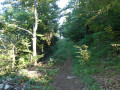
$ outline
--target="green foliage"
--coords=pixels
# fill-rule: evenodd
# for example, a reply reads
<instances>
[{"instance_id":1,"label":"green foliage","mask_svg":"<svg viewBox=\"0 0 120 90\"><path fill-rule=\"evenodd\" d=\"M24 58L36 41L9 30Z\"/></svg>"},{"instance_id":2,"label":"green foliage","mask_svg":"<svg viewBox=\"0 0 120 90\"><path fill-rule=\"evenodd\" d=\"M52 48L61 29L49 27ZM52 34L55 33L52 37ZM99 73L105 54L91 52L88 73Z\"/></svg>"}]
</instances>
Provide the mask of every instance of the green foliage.
<instances>
[{"instance_id":1,"label":"green foliage","mask_svg":"<svg viewBox=\"0 0 120 90\"><path fill-rule=\"evenodd\" d=\"M120 19L119 21L120 13L119 15L120 11L118 9L120 6L120 1L118 0L103 0L105 1L97 0L88 0L90 1L84 0L79 0L73 1L75 0L70 0L68 7L71 11L72 12L67 13L66 21L63 24L60 30L65 38L69 38L71 41L76 42L78 50L76 56L80 58L77 58L74 63L74 73L79 76L81 77L87 87L87 90L103 90L98 82L97 83L93 77L93 76L98 74L103 75L109 76L110 75L114 75L118 73L120 68L119 66L120 60L119 62L120 53L120 49L119 45L120 41L119 42L120 34L120 27L119 29L120 23ZM110 80L111 83L114 81ZM84 46L87 45L88 47ZM83 63L86 62L88 63ZM114 67L114 71L113 69Z\"/></svg>"},{"instance_id":2,"label":"green foliage","mask_svg":"<svg viewBox=\"0 0 120 90\"><path fill-rule=\"evenodd\" d=\"M101 90L102 88L101 89L101 85L98 81L97 83L93 77L94 75L98 75L100 74L101 76L101 73L103 77L105 75L112 76L118 74L120 68L119 66L119 62L120 62L118 58L119 58L119 54L114 55L117 51L119 47L119 44L112 44L111 46L111 43L115 43L114 42L110 40L111 41L109 41L104 42L103 40L107 39L106 38L102 39L98 36L102 34L100 34L95 33L98 35L93 34L95 38L94 39L92 43L90 45L88 49L90 53L89 62L87 64L82 62L83 61L85 57L83 58L81 58L81 53L82 54L85 54L79 51L79 55L80 59L77 58L74 62L74 73L80 77L85 84L88 89L92 90L97 88L97 90ZM81 47L77 47L82 51L84 50ZM112 70L114 67L114 71L111 72L111 68ZM113 81L111 80L108 82L113 83ZM82 41L84 42L85 41L83 40L79 42L83 42Z\"/></svg>"},{"instance_id":3,"label":"green foliage","mask_svg":"<svg viewBox=\"0 0 120 90\"><path fill-rule=\"evenodd\" d=\"M85 45L83 44L90 45L93 41L93 36L91 35L86 35L83 39L76 43L79 45Z\"/></svg>"},{"instance_id":4,"label":"green foliage","mask_svg":"<svg viewBox=\"0 0 120 90\"><path fill-rule=\"evenodd\" d=\"M86 49L88 49L88 46L84 45L80 46L76 46L74 47L79 49L80 50L77 52L75 52L79 55L75 57L77 57L81 60L83 61L81 62L86 62L87 63L88 62L90 57L90 52Z\"/></svg>"},{"instance_id":5,"label":"green foliage","mask_svg":"<svg viewBox=\"0 0 120 90\"><path fill-rule=\"evenodd\" d=\"M70 0L69 5L65 8L71 10L71 12L66 13L66 19L63 24L60 28L60 32L61 32L63 37L68 38L57 41L59 40L54 36L58 29L58 25L59 9L56 3L57 0L37 0L38 18L37 42L37 46L38 56L34 57L30 57L32 56L32 32L34 21L34 9L33 4L34 4L32 0L15 0L18 2L14 3L8 0L3 3L6 4L11 4L10 6L6 7L0 17L1 22L0 23L0 29L4 31L0 32L0 76L8 75L11 74L10 77L13 78L13 82L23 83L26 82L28 86L26 89L33 90L41 89L42 90L52 90L51 85L47 86L49 82L53 81L53 76L59 69L54 69L50 70L38 68L37 69L42 71L44 74L39 81L40 86L37 85L38 83L36 79L30 79L25 76L16 76L15 73L10 73L16 69L25 68L33 62L30 61L34 60L36 61L44 56L42 54L48 55L53 54L48 62L48 66L52 66L65 62L63 61L75 58L74 64L74 73L80 77L81 77L83 82L85 83L86 89L91 90L102 90L99 83L95 81L96 80L92 77L96 74L108 75L114 75L120 72L120 59L119 61L120 56L120 47L119 43L120 35L120 10L117 8L120 8L120 1L118 0ZM115 82L111 78L109 81L111 84ZM48 42L52 46L47 45ZM108 72L113 69L115 71ZM74 44L77 44L75 49ZM79 58L74 57L76 56Z\"/></svg>"},{"instance_id":6,"label":"green foliage","mask_svg":"<svg viewBox=\"0 0 120 90\"><path fill-rule=\"evenodd\" d=\"M50 66L54 66L54 61L51 57L49 61L48 62L49 67Z\"/></svg>"},{"instance_id":7,"label":"green foliage","mask_svg":"<svg viewBox=\"0 0 120 90\"><path fill-rule=\"evenodd\" d=\"M37 1L38 17L38 21L37 40L37 49L38 55L35 57L31 57L32 55L32 31L34 23L34 8L33 6L34 2L29 0L30 1L24 0L15 0L18 2L13 3L9 0L8 0L3 3L8 7L3 8L3 12L0 16L1 23L0 21L1 26L0 28L4 30L1 32L0 33L1 34L0 38L4 41L0 42L0 49L2 49L2 51L0 53L1 58L0 59L1 63L0 65L1 69L0 71L6 72L10 70L7 69L11 69L11 71L14 63L14 68L18 68L18 69L22 68L26 68L26 67L33 62L30 61L35 60L37 61L44 56L43 54L47 52L46 46L49 47L46 44L45 39L46 41L50 38L47 36L45 38L46 32L49 36L50 33L52 33L51 39L53 35L54 37L55 32L57 32L58 25L57 20L58 22L58 11L59 9L55 2L58 0L52 0L48 1L48 0ZM13 51L13 47L14 45L14 49ZM6 5L8 4L10 4L10 5ZM55 42L54 40L53 44ZM49 42L51 42L50 40ZM45 50L42 50L43 49Z\"/></svg>"},{"instance_id":8,"label":"green foliage","mask_svg":"<svg viewBox=\"0 0 120 90\"><path fill-rule=\"evenodd\" d=\"M51 85L47 84L53 80L53 78L52 78L57 71L57 70L52 69L54 70L47 71L45 68L42 72L46 74L41 77L41 78L42 79L38 78L38 82L36 79L31 79L26 76L22 76L16 75L16 73L19 69L28 68L28 66L34 65L33 64L33 60L36 61L37 61L46 55L47 51L51 52L50 51L50 46L47 45L48 41L49 40L49 44L50 42L54 47L54 45L57 40L53 40L52 43L51 42L51 38L50 41L49 38L55 37L55 33L57 32L58 28L58 19L59 9L56 3L57 0L40 0L42 1L37 0L38 18L38 22L37 39L37 54L39 54L35 57L32 57L32 35L32 31L34 24L34 1L28 0L15 0L15 3L14 3L10 0L8 0L3 3L7 6L4 9L3 7L3 12L4 13L0 14L0 21L1 19L0 25L0 29L3 31L0 31L0 63L0 79L2 75L3 76L10 76L12 79L13 84L14 82L18 84L19 85L22 83L26 83L27 85L26 90L52 90L52 89ZM53 66L52 61L50 61L48 66ZM12 71L16 72L13 75Z\"/></svg>"},{"instance_id":9,"label":"green foliage","mask_svg":"<svg viewBox=\"0 0 120 90\"><path fill-rule=\"evenodd\" d=\"M73 58L74 56L75 58L75 54L74 53L76 49L72 46L74 46L74 43L66 39L62 39L64 40L59 40L57 43L57 48L52 57L53 58L53 62L56 64L62 63L65 61L63 60L68 60Z\"/></svg>"},{"instance_id":10,"label":"green foliage","mask_svg":"<svg viewBox=\"0 0 120 90\"><path fill-rule=\"evenodd\" d=\"M80 40L84 38L87 41L88 38L86 36L90 35L90 34L98 32L98 33L102 31L101 36L107 39L109 39L120 38L119 36L120 32L119 24L120 25L119 19L120 13L117 8L119 8L120 1L118 0L113 0L109 1L109 0L104 1L94 0L90 0L89 2L85 0L84 1L82 0L81 1L77 0L74 3L74 0L71 0L69 3L68 8L71 7L69 8L73 11L69 13L68 12L66 20L63 24L61 28L62 28L63 36L68 38L72 40L73 41L77 42L82 41Z\"/></svg>"},{"instance_id":11,"label":"green foliage","mask_svg":"<svg viewBox=\"0 0 120 90\"><path fill-rule=\"evenodd\" d=\"M99 71L97 67L96 69L96 66L93 64L89 62L89 64L82 63L81 64L77 58L74 62L74 67L73 65L74 73L75 74L81 78L81 83L84 83L86 88L92 90L94 89L101 90L100 87L99 83L95 82L94 78L90 75L92 75L98 72Z\"/></svg>"}]
</instances>

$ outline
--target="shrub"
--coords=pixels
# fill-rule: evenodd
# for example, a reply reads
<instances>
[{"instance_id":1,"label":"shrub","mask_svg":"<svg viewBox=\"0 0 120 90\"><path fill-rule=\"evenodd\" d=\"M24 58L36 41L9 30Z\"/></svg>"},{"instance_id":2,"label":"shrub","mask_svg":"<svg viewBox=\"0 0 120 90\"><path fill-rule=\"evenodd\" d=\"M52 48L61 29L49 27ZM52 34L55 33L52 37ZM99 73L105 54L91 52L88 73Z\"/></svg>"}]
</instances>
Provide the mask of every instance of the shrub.
<instances>
[{"instance_id":1,"label":"shrub","mask_svg":"<svg viewBox=\"0 0 120 90\"><path fill-rule=\"evenodd\" d=\"M84 45L80 46L76 46L74 47L78 48L79 51L75 53L79 53L78 54L76 57L80 58L81 61L82 59L82 62L88 62L90 57L90 52L86 49L88 49L88 46Z\"/></svg>"}]
</instances>

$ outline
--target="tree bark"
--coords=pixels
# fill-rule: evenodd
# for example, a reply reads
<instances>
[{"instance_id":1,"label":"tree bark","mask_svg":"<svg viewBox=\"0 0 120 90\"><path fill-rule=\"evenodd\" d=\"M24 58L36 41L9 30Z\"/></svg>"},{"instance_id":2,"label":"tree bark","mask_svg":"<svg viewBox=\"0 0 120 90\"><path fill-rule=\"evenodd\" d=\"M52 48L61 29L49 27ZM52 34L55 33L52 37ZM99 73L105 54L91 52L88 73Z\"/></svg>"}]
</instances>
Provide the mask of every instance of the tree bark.
<instances>
[{"instance_id":1,"label":"tree bark","mask_svg":"<svg viewBox=\"0 0 120 90\"><path fill-rule=\"evenodd\" d=\"M36 0L34 0L34 14L35 20L35 24L33 28L33 57L35 57L37 56L36 46L37 40L36 33L38 26L38 17L37 13ZM35 60L34 65L37 65L37 62L36 57Z\"/></svg>"},{"instance_id":2,"label":"tree bark","mask_svg":"<svg viewBox=\"0 0 120 90\"><path fill-rule=\"evenodd\" d=\"M13 69L15 66L15 46L13 44L12 53L13 51L13 56L12 67Z\"/></svg>"}]
</instances>

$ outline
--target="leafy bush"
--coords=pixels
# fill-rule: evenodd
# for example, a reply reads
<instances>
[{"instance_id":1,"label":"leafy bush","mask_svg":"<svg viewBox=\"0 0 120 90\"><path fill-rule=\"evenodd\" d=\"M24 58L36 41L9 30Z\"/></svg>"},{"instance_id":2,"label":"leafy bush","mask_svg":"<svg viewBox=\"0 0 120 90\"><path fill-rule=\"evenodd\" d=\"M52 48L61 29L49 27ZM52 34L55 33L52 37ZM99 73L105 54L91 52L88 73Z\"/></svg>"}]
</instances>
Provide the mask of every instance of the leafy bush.
<instances>
[{"instance_id":1,"label":"leafy bush","mask_svg":"<svg viewBox=\"0 0 120 90\"><path fill-rule=\"evenodd\" d=\"M88 49L88 46L84 45L80 46L74 46L80 50L77 52L75 52L79 55L75 57L81 58L79 59L83 61L81 62L88 62L90 57L90 52L86 49Z\"/></svg>"}]
</instances>

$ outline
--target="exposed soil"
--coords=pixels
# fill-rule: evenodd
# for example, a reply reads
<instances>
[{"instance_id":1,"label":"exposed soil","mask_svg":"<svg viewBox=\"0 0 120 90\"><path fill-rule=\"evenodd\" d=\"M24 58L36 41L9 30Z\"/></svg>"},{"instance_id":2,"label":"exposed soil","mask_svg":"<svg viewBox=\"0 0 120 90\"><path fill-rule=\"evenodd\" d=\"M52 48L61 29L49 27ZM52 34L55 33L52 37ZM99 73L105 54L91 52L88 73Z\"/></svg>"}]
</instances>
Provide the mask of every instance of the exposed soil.
<instances>
[{"instance_id":1,"label":"exposed soil","mask_svg":"<svg viewBox=\"0 0 120 90\"><path fill-rule=\"evenodd\" d=\"M119 74L117 75L112 76L110 75L96 75L95 74L94 79L102 85L100 86L106 90L120 90L120 75Z\"/></svg>"},{"instance_id":2,"label":"exposed soil","mask_svg":"<svg viewBox=\"0 0 120 90\"><path fill-rule=\"evenodd\" d=\"M72 59L71 61L69 60L68 60L64 62L64 64L59 66L59 72L55 79L54 80L53 84L54 90L83 90L83 86L84 85L80 84L80 82L79 78L72 73Z\"/></svg>"}]
</instances>

